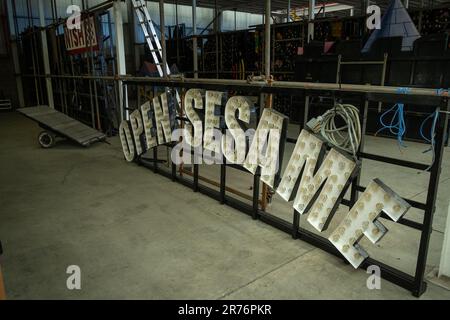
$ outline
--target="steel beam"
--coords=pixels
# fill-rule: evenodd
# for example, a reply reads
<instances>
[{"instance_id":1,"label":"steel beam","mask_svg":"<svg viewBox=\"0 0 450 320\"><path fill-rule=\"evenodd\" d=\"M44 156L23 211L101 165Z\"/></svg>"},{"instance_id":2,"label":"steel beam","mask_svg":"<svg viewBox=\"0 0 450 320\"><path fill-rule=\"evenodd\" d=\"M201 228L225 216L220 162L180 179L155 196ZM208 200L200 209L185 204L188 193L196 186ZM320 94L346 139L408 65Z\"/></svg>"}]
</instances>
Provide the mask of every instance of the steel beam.
<instances>
[{"instance_id":1,"label":"steel beam","mask_svg":"<svg viewBox=\"0 0 450 320\"><path fill-rule=\"evenodd\" d=\"M163 77L167 77L168 73L167 66L167 54L166 47L165 26L165 15L164 4L164 0L160 0L159 2L160 16L160 23L161 41L162 53L163 73Z\"/></svg>"},{"instance_id":2,"label":"steel beam","mask_svg":"<svg viewBox=\"0 0 450 320\"><path fill-rule=\"evenodd\" d=\"M265 11L265 41L264 45L265 53L265 75L268 80L270 79L271 65L271 11L271 0L266 0Z\"/></svg>"},{"instance_id":3,"label":"steel beam","mask_svg":"<svg viewBox=\"0 0 450 320\"><path fill-rule=\"evenodd\" d=\"M115 31L116 62L117 66L117 73L120 77L126 75L126 65L125 46L124 42L123 21L122 13L121 8L122 2L116 1L113 5L113 12ZM127 94L127 90L123 88L123 82L119 80L118 83L119 108L120 112L120 120L129 119L128 104Z\"/></svg>"},{"instance_id":4,"label":"steel beam","mask_svg":"<svg viewBox=\"0 0 450 320\"><path fill-rule=\"evenodd\" d=\"M243 88L243 89L264 92L276 92L297 90L316 91L335 91L374 94L385 94L396 95L400 100L409 97L414 97L418 96L427 97L449 97L449 92L428 88L407 88L406 93L399 93L400 87L389 86L369 85L343 84L302 82L275 81L267 82L253 82L245 80L211 79L199 78L200 79L182 78L169 78L167 79L150 77L118 76L99 76L81 75L77 76L65 75L47 75L51 78L68 79L94 79L108 81L112 81L119 80L131 84L143 84L160 86L193 88L194 87L203 88L214 87L216 90L218 86L222 86L225 90L228 88L234 89ZM23 77L35 77L33 74L24 74ZM36 77L44 77L43 75L36 75Z\"/></svg>"},{"instance_id":5,"label":"steel beam","mask_svg":"<svg viewBox=\"0 0 450 320\"><path fill-rule=\"evenodd\" d=\"M316 4L315 0L309 0L308 15L308 37L307 41L308 43L314 39L314 29L315 9L315 4Z\"/></svg>"},{"instance_id":6,"label":"steel beam","mask_svg":"<svg viewBox=\"0 0 450 320\"><path fill-rule=\"evenodd\" d=\"M198 77L198 48L197 29L197 18L196 11L197 7L196 4L196 0L192 0L192 10L193 36L193 58L194 78L197 79Z\"/></svg>"},{"instance_id":7,"label":"steel beam","mask_svg":"<svg viewBox=\"0 0 450 320\"><path fill-rule=\"evenodd\" d=\"M11 45L11 53L13 61L17 90L19 106L21 108L25 107L25 103L23 85L21 74L21 70L18 51L17 42L17 25L15 20L15 16L13 12L13 0L9 0L7 5L8 9L8 14L10 23Z\"/></svg>"},{"instance_id":8,"label":"steel beam","mask_svg":"<svg viewBox=\"0 0 450 320\"><path fill-rule=\"evenodd\" d=\"M40 26L42 27L41 34L42 52L44 67L44 71L47 76L51 74L48 49L46 29L45 30L46 24L45 19L44 0L39 0L38 4L39 8ZM54 109L54 100L52 84L52 79L47 77L46 78L46 84L48 100L48 104L50 108Z\"/></svg>"},{"instance_id":9,"label":"steel beam","mask_svg":"<svg viewBox=\"0 0 450 320\"><path fill-rule=\"evenodd\" d=\"M288 0L287 15L287 19L286 19L288 23L291 22L290 16L291 8L291 0Z\"/></svg>"}]
</instances>

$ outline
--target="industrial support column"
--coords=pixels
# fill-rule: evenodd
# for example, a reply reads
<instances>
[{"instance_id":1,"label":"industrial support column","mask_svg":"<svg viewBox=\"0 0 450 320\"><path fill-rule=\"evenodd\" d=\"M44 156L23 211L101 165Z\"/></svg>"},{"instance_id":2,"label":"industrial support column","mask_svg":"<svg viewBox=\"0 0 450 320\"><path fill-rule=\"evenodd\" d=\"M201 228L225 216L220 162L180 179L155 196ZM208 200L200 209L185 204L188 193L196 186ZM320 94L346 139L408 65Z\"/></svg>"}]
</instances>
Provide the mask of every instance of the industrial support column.
<instances>
[{"instance_id":1,"label":"industrial support column","mask_svg":"<svg viewBox=\"0 0 450 320\"><path fill-rule=\"evenodd\" d=\"M194 78L197 79L198 77L198 50L197 45L198 47L197 38L197 25L196 4L196 0L192 0L192 10L193 30L193 58Z\"/></svg>"},{"instance_id":2,"label":"industrial support column","mask_svg":"<svg viewBox=\"0 0 450 320\"><path fill-rule=\"evenodd\" d=\"M136 23L134 7L132 1L128 1L127 3L127 7L128 25L131 26L128 31L129 37L130 37L129 46L130 54L132 57L134 63L133 65L136 72L139 70L140 66L140 60L139 56L140 56L137 44L136 43L136 29L135 27Z\"/></svg>"},{"instance_id":3,"label":"industrial support column","mask_svg":"<svg viewBox=\"0 0 450 320\"><path fill-rule=\"evenodd\" d=\"M0 262L0 300L4 300L6 299L6 295L5 290L3 276L1 266L1 259ZM0 244L0 258L2 257L3 251L1 241Z\"/></svg>"},{"instance_id":4,"label":"industrial support column","mask_svg":"<svg viewBox=\"0 0 450 320\"><path fill-rule=\"evenodd\" d=\"M434 269L430 274L428 274L427 278L430 282L446 289L450 291L450 206L449 204L447 217L446 222L446 227L444 233L444 237L441 254L440 263L438 270Z\"/></svg>"},{"instance_id":5,"label":"industrial support column","mask_svg":"<svg viewBox=\"0 0 450 320\"><path fill-rule=\"evenodd\" d=\"M264 20L265 26L264 36L265 36L264 46L265 52L264 56L265 62L265 71L266 81L271 84L271 0L266 0ZM261 204L261 210L265 211L267 207L269 189L267 185L263 183L262 187ZM264 101L264 108L263 108L261 106L260 115L262 115L264 109L267 108L272 108L273 97L272 93L267 95L261 95L261 102ZM255 177L259 182L260 176L259 169ZM254 198L259 192L259 190L255 190ZM255 188L258 184L256 182L254 186Z\"/></svg>"},{"instance_id":6,"label":"industrial support column","mask_svg":"<svg viewBox=\"0 0 450 320\"><path fill-rule=\"evenodd\" d=\"M450 279L450 205L449 208L446 223L446 227L444 237L443 247L442 249L440 265L438 277L447 277L447 279Z\"/></svg>"},{"instance_id":7,"label":"industrial support column","mask_svg":"<svg viewBox=\"0 0 450 320\"><path fill-rule=\"evenodd\" d=\"M44 70L46 78L46 84L48 100L49 107L54 109L54 100L52 84L52 79L49 77L51 73L50 67L48 47L47 40L45 16L44 4L44 0L39 0L39 11L41 31L42 54L43 56Z\"/></svg>"},{"instance_id":8,"label":"industrial support column","mask_svg":"<svg viewBox=\"0 0 450 320\"><path fill-rule=\"evenodd\" d=\"M216 68L216 78L219 79L219 36L218 34L221 29L221 22L222 16L221 12L219 12L217 4L217 0L215 0L214 11L214 24L215 44L215 48Z\"/></svg>"},{"instance_id":9,"label":"industrial support column","mask_svg":"<svg viewBox=\"0 0 450 320\"><path fill-rule=\"evenodd\" d=\"M288 0L287 15L286 19L287 21L286 20L287 23L291 22L291 16L290 18L291 8L291 0Z\"/></svg>"},{"instance_id":10,"label":"industrial support column","mask_svg":"<svg viewBox=\"0 0 450 320\"><path fill-rule=\"evenodd\" d=\"M20 109L21 108L25 107L24 93L23 88L23 84L21 75L21 71L19 59L19 55L17 45L17 33L18 31L16 27L16 23L14 23L15 17L13 11L13 0L9 0L7 7L8 7L8 13L10 24L11 43L10 41L11 49L11 53L13 60L14 69L16 80L18 99Z\"/></svg>"},{"instance_id":11,"label":"industrial support column","mask_svg":"<svg viewBox=\"0 0 450 320\"><path fill-rule=\"evenodd\" d=\"M162 53L163 73L164 78L168 77L169 72L167 64L167 58L165 30L165 17L164 4L164 0L160 0L159 4L160 14L160 25L161 41Z\"/></svg>"},{"instance_id":12,"label":"industrial support column","mask_svg":"<svg viewBox=\"0 0 450 320\"><path fill-rule=\"evenodd\" d=\"M265 50L265 75L267 80L270 80L271 64L271 0L266 0L265 11L265 34L264 32L265 38L264 48Z\"/></svg>"},{"instance_id":13,"label":"industrial support column","mask_svg":"<svg viewBox=\"0 0 450 320\"><path fill-rule=\"evenodd\" d=\"M314 29L315 9L315 0L309 0L308 15L308 37L307 41L308 43L314 39Z\"/></svg>"},{"instance_id":14,"label":"industrial support column","mask_svg":"<svg viewBox=\"0 0 450 320\"><path fill-rule=\"evenodd\" d=\"M121 6L122 3L119 1L115 1L113 7L113 12L115 31L116 58L117 68L117 75L122 76L126 75L126 67L125 46L124 41L123 22ZM123 82L119 80L118 83L119 108L120 112L120 121L123 121L124 119L129 120L127 92L126 88L124 88ZM125 107L126 110L124 110L124 105Z\"/></svg>"}]
</instances>

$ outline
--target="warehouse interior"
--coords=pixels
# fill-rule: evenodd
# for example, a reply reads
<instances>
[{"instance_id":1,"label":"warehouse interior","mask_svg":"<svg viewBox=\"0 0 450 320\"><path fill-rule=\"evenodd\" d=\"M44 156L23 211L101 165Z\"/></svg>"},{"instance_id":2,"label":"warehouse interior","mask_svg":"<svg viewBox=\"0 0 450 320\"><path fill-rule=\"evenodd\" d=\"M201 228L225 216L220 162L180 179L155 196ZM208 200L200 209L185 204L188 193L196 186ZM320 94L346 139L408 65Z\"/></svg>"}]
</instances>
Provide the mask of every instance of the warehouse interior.
<instances>
[{"instance_id":1,"label":"warehouse interior","mask_svg":"<svg viewBox=\"0 0 450 320\"><path fill-rule=\"evenodd\" d=\"M411 299L450 300L450 229L449 222L450 151L448 147L450 103L450 9L447 0L341 0L334 2L311 0L154 0L1 0L0 5L0 67L3 71L0 89L0 182L0 299L96 299L194 300ZM279 140L266 135L267 153L275 153L279 166L277 173L267 175L265 164L232 163L222 140L225 163L188 163L196 157L195 151L179 164L172 157L179 141L193 145L197 138L196 113L202 131L216 117L219 134L233 126L258 133L266 125L276 129ZM366 227L344 247L339 244L346 233L336 234L353 215L367 217L372 233ZM324 168L331 154L350 167L351 171ZM307 145L320 145L320 152L305 155L303 165L299 152L308 137ZM74 265L82 277L71 287L71 271ZM363 208L382 192L375 211ZM297 165L300 178L285 192ZM245 137L244 150L250 159L253 143ZM314 223L314 214L327 213L321 224ZM321 183L307 185L308 167L312 178ZM328 182L335 178L342 179L334 190ZM182 129L186 136L174 138L175 129ZM381 273L372 284L372 269ZM302 196L307 207L297 206Z\"/></svg>"}]
</instances>

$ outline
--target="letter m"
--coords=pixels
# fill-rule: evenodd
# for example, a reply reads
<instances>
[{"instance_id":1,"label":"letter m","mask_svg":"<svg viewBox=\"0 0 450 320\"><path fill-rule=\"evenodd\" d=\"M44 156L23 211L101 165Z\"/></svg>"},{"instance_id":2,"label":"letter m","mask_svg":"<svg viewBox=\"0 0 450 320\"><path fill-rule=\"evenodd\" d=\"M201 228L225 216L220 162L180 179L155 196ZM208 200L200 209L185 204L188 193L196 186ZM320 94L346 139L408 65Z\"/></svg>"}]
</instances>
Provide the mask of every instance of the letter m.
<instances>
[{"instance_id":1,"label":"letter m","mask_svg":"<svg viewBox=\"0 0 450 320\"><path fill-rule=\"evenodd\" d=\"M293 193L297 192L294 202L294 207L301 215L309 213L308 220L318 231L325 231L339 205L339 201L345 194L349 186L352 179L359 169L359 165L350 158L334 149L330 150L319 168L316 172L317 165L324 152L323 143L320 139L307 131L303 130L300 135L293 153L278 189L278 192L285 200L290 201ZM297 180L301 177L300 181Z\"/></svg>"}]
</instances>

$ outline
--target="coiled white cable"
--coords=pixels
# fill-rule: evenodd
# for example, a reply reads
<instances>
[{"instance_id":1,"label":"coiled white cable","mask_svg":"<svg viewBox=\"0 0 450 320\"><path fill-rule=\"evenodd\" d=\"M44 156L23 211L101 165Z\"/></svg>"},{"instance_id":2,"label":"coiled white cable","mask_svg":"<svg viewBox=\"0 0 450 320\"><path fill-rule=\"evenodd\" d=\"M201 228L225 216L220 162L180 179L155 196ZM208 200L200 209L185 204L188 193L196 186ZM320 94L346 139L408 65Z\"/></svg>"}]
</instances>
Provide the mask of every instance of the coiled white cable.
<instances>
[{"instance_id":1,"label":"coiled white cable","mask_svg":"<svg viewBox=\"0 0 450 320\"><path fill-rule=\"evenodd\" d=\"M361 141L361 135L362 137L359 110L355 106L348 104L336 104L334 108L326 112L323 116L318 118L322 121L320 131L323 138L336 147L352 154L356 157ZM341 127L337 127L336 122L336 117L342 118L346 124Z\"/></svg>"}]
</instances>

